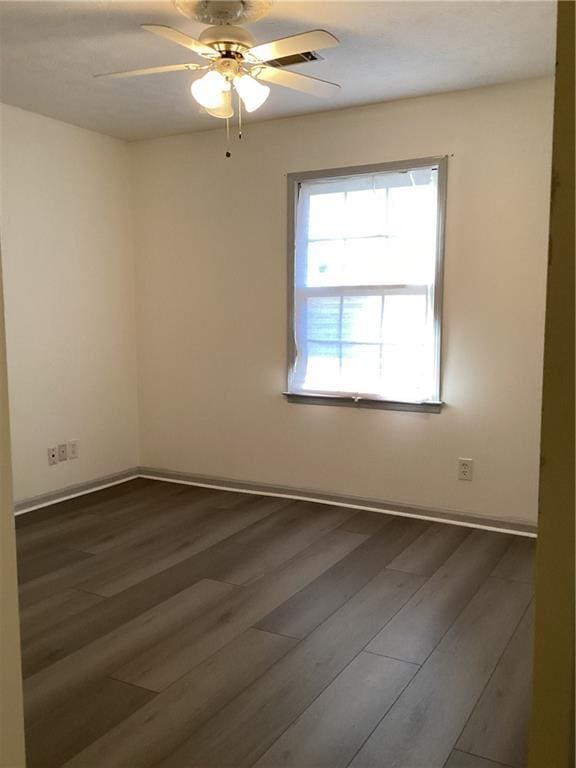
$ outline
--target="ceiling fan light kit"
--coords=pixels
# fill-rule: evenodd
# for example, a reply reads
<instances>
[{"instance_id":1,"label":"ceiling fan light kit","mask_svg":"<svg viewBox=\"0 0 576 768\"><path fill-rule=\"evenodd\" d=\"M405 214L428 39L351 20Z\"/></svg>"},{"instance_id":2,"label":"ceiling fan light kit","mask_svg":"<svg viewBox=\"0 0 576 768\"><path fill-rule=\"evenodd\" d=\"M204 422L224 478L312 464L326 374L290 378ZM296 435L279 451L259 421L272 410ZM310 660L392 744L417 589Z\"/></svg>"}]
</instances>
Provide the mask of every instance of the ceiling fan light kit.
<instances>
[{"instance_id":1,"label":"ceiling fan light kit","mask_svg":"<svg viewBox=\"0 0 576 768\"><path fill-rule=\"evenodd\" d=\"M201 78L194 81L191 86L191 92L196 101L207 110L217 110L222 106L224 101L231 101L228 97L233 85L240 98L247 112L253 112L265 102L270 92L270 88L260 83L243 68L235 58L222 58L215 62L212 68ZM229 117L234 116L222 113L214 116L223 117Z\"/></svg>"},{"instance_id":2,"label":"ceiling fan light kit","mask_svg":"<svg viewBox=\"0 0 576 768\"><path fill-rule=\"evenodd\" d=\"M339 41L330 33L323 30L314 30L258 45L251 34L237 23L253 21L267 13L271 5L270 0L176 0L175 5L184 15L212 25L203 31L197 40L171 27L152 24L141 25L145 30L186 48L205 60L205 64L181 64L111 73L98 77L119 78L186 70L191 71L209 70L191 85L191 95L211 116L226 120L226 133L229 138L229 121L234 115L232 91L237 91L238 101L239 137L241 137L241 107L252 113L263 105L270 93L270 88L263 81L320 97L327 97L338 92L339 85L285 69L281 60L301 54L310 55L316 50L335 46ZM229 146L225 156L230 157Z\"/></svg>"},{"instance_id":3,"label":"ceiling fan light kit","mask_svg":"<svg viewBox=\"0 0 576 768\"><path fill-rule=\"evenodd\" d=\"M211 70L201 78L194 81L191 86L191 92L196 101L205 108L214 110L220 106L225 92L229 92L231 88L229 81L217 71Z\"/></svg>"},{"instance_id":4,"label":"ceiling fan light kit","mask_svg":"<svg viewBox=\"0 0 576 768\"><path fill-rule=\"evenodd\" d=\"M248 74L242 74L234 78L234 86L242 101L247 112L252 112L259 108L267 99L270 93L270 88L260 83L253 77Z\"/></svg>"},{"instance_id":5,"label":"ceiling fan light kit","mask_svg":"<svg viewBox=\"0 0 576 768\"><path fill-rule=\"evenodd\" d=\"M234 116L234 111L232 103L232 91L231 89L222 92L220 100L217 106L212 108L207 107L206 109L207 113L214 117L221 118L228 120Z\"/></svg>"}]
</instances>

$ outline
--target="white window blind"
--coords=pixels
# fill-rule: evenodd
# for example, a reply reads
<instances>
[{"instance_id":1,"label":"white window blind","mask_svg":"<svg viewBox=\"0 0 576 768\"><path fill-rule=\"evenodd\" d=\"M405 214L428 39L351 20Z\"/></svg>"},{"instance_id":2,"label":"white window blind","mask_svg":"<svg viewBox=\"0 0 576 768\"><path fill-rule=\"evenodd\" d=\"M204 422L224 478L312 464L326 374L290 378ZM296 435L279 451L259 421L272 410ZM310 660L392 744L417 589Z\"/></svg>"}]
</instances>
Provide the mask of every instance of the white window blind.
<instances>
[{"instance_id":1,"label":"white window blind","mask_svg":"<svg viewBox=\"0 0 576 768\"><path fill-rule=\"evenodd\" d=\"M288 387L291 394L328 395L418 403L439 401L439 304L436 299L439 252L439 203L438 164L423 167L304 180L297 183L294 230L293 352Z\"/></svg>"}]
</instances>

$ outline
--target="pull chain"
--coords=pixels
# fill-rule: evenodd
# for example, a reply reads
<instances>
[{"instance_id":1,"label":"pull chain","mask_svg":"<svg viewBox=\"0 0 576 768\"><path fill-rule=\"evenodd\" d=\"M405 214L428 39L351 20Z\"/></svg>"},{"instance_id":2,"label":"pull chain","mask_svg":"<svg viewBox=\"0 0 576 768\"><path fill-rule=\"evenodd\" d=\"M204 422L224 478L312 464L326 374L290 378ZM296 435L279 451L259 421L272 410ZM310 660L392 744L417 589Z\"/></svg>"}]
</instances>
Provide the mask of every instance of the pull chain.
<instances>
[{"instance_id":1,"label":"pull chain","mask_svg":"<svg viewBox=\"0 0 576 768\"><path fill-rule=\"evenodd\" d=\"M226 118L226 151L225 155L228 159L229 158L231 157L230 146L230 133L229 118Z\"/></svg>"},{"instance_id":2,"label":"pull chain","mask_svg":"<svg viewBox=\"0 0 576 768\"><path fill-rule=\"evenodd\" d=\"M238 130L239 130L238 137L240 141L242 138L242 102L240 97L238 94L238 105L239 123Z\"/></svg>"}]
</instances>

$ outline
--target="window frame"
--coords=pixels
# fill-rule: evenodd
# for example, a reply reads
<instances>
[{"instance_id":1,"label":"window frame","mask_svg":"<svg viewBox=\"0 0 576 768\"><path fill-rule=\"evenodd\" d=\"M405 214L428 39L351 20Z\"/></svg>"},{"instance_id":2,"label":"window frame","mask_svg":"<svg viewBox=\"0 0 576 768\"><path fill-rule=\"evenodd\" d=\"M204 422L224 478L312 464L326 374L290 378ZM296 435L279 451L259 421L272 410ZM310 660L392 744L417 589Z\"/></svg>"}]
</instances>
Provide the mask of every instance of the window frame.
<instances>
[{"instance_id":1,"label":"window frame","mask_svg":"<svg viewBox=\"0 0 576 768\"><path fill-rule=\"evenodd\" d=\"M442 325L444 258L448 157L444 155L384 163L291 173L287 174L288 210L288 267L287 272L288 284L287 299L288 305L286 389L283 393L289 402L320 405L333 405L435 413L441 413L443 402L441 398L442 384ZM347 394L308 393L290 390L291 377L296 358L295 319L296 313L295 269L296 253L296 211L300 184L307 181L332 180L342 177L380 173L409 171L428 168L433 165L438 167L438 195L436 257L434 284L434 360L437 383L437 391L435 399L419 402L392 400L376 396L354 396ZM361 286L343 286L342 291L355 290ZM378 293L382 293L382 286L372 287ZM398 290L401 286L395 286L393 290Z\"/></svg>"}]
</instances>

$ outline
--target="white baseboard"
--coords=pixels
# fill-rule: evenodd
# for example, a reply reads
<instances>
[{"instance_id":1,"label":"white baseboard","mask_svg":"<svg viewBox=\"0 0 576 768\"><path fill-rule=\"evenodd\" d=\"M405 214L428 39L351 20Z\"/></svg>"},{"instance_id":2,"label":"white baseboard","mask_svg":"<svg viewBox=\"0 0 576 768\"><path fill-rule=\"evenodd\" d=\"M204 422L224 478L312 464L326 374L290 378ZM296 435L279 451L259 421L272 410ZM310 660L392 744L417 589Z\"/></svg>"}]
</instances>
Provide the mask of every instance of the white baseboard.
<instances>
[{"instance_id":1,"label":"white baseboard","mask_svg":"<svg viewBox=\"0 0 576 768\"><path fill-rule=\"evenodd\" d=\"M136 467L126 471L46 494L17 502L15 509L17 515L24 514L40 508L139 478L248 494L283 498L344 507L359 510L420 519L472 528L524 536L533 538L537 536L537 527L530 522L475 516L453 511L411 506L397 503L349 496L334 495L312 490L303 490L280 486L240 481L226 478L205 476L146 467Z\"/></svg>"},{"instance_id":2,"label":"white baseboard","mask_svg":"<svg viewBox=\"0 0 576 768\"><path fill-rule=\"evenodd\" d=\"M26 499L19 500L14 504L15 515L21 515L53 504L84 495L129 481L140 477L138 468L134 468L125 471L83 483L65 487L65 488Z\"/></svg>"},{"instance_id":3,"label":"white baseboard","mask_svg":"<svg viewBox=\"0 0 576 768\"><path fill-rule=\"evenodd\" d=\"M533 538L537 536L537 526L526 521L506 520L469 515L449 510L442 510L411 506L397 503L349 496L334 495L312 490L303 490L280 486L240 481L226 478L212 477L145 467L139 467L139 477L212 489L306 501L398 516L415 518L479 529L514 534Z\"/></svg>"}]
</instances>

